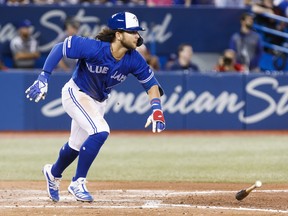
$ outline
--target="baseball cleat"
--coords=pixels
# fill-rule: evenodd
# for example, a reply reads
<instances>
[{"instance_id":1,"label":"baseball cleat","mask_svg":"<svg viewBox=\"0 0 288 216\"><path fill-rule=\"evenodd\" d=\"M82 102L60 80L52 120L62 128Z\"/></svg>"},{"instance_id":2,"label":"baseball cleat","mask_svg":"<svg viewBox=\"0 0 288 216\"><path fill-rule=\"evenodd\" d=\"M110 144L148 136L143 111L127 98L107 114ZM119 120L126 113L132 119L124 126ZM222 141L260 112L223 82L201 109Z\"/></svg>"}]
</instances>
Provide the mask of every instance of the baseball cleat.
<instances>
[{"instance_id":1,"label":"baseball cleat","mask_svg":"<svg viewBox=\"0 0 288 216\"><path fill-rule=\"evenodd\" d=\"M89 202L93 202L94 199L90 194L86 187L86 178L79 178L75 181L72 180L68 188L69 193L70 193L75 197L77 201Z\"/></svg>"},{"instance_id":2,"label":"baseball cleat","mask_svg":"<svg viewBox=\"0 0 288 216\"><path fill-rule=\"evenodd\" d=\"M43 170L42 171L45 177L47 185L47 190L49 197L52 201L57 202L59 201L59 189L61 178L56 178L52 175L51 171L52 165L50 164L46 164L43 168Z\"/></svg>"}]
</instances>

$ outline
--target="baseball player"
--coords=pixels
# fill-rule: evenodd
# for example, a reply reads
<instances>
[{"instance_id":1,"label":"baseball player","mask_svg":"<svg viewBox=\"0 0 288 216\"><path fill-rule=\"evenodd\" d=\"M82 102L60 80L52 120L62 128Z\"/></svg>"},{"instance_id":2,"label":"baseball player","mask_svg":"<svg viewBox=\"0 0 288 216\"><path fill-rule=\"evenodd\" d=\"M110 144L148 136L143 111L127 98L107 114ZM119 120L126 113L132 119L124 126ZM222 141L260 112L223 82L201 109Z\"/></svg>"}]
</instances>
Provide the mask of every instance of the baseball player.
<instances>
[{"instance_id":1,"label":"baseball player","mask_svg":"<svg viewBox=\"0 0 288 216\"><path fill-rule=\"evenodd\" d=\"M63 171L78 157L78 162L75 174L67 190L79 201L93 202L93 198L86 187L86 177L90 167L108 136L110 131L109 127L104 118L105 107L111 90L113 87L123 82L129 74L133 74L138 80L148 94L152 109L152 113L148 118L145 127L148 127L152 122L152 132L162 132L165 128L165 122L161 106L160 96L163 95L163 90L154 76L153 72L135 48L144 42L138 31L145 31L139 25L138 19L134 14L127 12L120 12L111 16L108 22L108 27L103 29L96 37L96 39L91 39L78 36L70 36L61 43L56 44L49 54L44 64L43 70L39 75L36 81L26 90L27 98L36 102L45 99L45 95L47 94L49 78L53 70L63 56L74 59L78 59L77 65L70 80L66 83L62 89L62 103L65 110L72 119L69 141L60 149L59 156L54 165L46 164L43 169L43 173L47 183L47 189L49 197L55 202L59 201L59 187Z\"/></svg>"}]
</instances>

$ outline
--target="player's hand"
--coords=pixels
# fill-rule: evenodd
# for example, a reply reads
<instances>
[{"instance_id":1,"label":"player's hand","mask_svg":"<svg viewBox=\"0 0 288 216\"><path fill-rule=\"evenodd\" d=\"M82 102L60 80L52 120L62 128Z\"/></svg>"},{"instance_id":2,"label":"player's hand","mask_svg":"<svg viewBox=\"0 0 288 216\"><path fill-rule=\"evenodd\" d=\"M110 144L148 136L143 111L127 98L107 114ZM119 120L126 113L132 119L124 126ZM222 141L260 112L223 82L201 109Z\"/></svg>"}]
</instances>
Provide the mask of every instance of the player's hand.
<instances>
[{"instance_id":1,"label":"player's hand","mask_svg":"<svg viewBox=\"0 0 288 216\"><path fill-rule=\"evenodd\" d=\"M152 131L153 133L158 132L158 133L162 132L165 128L165 121L162 109L161 108L161 103L159 98L155 98L151 100L151 106L153 111L151 115L149 116L145 125L145 129L146 128L152 123Z\"/></svg>"},{"instance_id":2,"label":"player's hand","mask_svg":"<svg viewBox=\"0 0 288 216\"><path fill-rule=\"evenodd\" d=\"M35 100L35 102L39 102L41 98L42 99L44 100L48 90L48 82L49 74L44 72L41 72L37 79L25 92L27 94L26 96L30 101Z\"/></svg>"},{"instance_id":3,"label":"player's hand","mask_svg":"<svg viewBox=\"0 0 288 216\"><path fill-rule=\"evenodd\" d=\"M165 123L164 116L162 110L157 109L152 111L154 112L149 116L145 125L145 129L146 128L152 123L152 131L153 133L158 132L158 133L162 132L165 128Z\"/></svg>"}]
</instances>

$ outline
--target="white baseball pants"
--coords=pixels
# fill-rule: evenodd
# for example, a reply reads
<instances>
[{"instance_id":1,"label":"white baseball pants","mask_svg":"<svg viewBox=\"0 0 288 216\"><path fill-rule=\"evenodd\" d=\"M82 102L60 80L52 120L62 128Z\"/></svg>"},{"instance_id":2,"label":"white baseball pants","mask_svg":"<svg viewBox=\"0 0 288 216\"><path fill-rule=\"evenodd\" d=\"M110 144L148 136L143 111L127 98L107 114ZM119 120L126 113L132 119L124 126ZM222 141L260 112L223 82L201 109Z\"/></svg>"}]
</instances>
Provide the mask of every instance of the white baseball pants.
<instances>
[{"instance_id":1,"label":"white baseball pants","mask_svg":"<svg viewBox=\"0 0 288 216\"><path fill-rule=\"evenodd\" d=\"M106 132L110 133L110 129L109 126L104 118L105 109L107 101L99 102L90 97L86 93L82 92L71 78L64 86L62 89L62 104L64 109L68 115L72 118L71 127L71 131L69 139L69 146L73 149L79 151L83 143L87 138L90 135L101 132Z\"/></svg>"}]
</instances>

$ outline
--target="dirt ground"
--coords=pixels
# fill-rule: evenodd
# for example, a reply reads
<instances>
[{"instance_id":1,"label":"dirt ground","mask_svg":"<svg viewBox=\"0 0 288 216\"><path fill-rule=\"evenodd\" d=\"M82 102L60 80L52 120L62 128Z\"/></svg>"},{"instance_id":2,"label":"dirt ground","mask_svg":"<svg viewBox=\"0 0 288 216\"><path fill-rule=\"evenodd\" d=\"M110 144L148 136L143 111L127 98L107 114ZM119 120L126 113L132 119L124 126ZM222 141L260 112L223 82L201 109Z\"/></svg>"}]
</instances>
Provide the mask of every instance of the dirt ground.
<instances>
[{"instance_id":1,"label":"dirt ground","mask_svg":"<svg viewBox=\"0 0 288 216\"><path fill-rule=\"evenodd\" d=\"M46 184L44 181L30 182L20 182L2 181L0 184L0 216L17 216L21 215L30 216L64 216L68 215L75 216L91 215L119 216L130 215L136 216L143 215L156 216L161 215L165 216L192 215L221 215L225 216L238 215L251 215L255 216L278 215L288 215L288 184L263 184L263 186L251 192L248 197L241 201L235 200L235 195L239 190L251 186L246 184L200 183L178 182L174 183L154 182L88 182L87 186L95 198L94 202L90 203L78 202L66 190L68 186L69 182L65 181L61 182L60 195L60 202L54 203L48 198L46 190Z\"/></svg>"}]
</instances>

